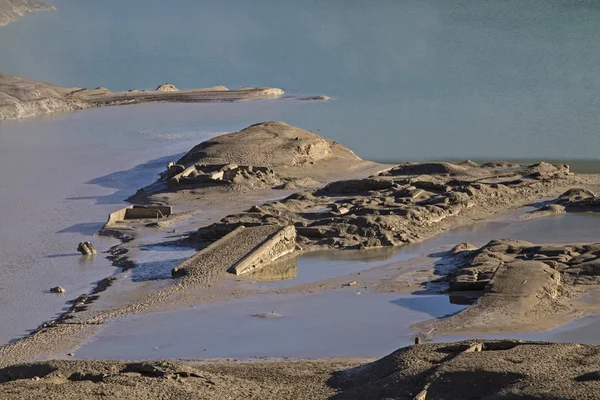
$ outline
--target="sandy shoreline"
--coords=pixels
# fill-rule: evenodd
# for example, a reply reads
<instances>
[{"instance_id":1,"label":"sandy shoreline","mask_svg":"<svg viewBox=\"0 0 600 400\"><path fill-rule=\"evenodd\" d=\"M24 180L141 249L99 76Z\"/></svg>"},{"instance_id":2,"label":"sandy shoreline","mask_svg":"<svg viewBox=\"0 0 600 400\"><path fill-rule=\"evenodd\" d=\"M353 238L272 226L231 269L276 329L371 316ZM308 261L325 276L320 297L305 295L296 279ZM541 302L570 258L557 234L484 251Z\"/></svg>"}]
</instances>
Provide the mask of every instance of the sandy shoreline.
<instances>
[{"instance_id":1,"label":"sandy shoreline","mask_svg":"<svg viewBox=\"0 0 600 400\"><path fill-rule=\"evenodd\" d=\"M14 365L73 352L106 323L117 317L253 296L257 290L231 287L231 269L255 252L261 261L249 269L253 271L307 252L322 249L361 249L417 243L452 228L487 219L506 211L533 204L543 198L557 199L551 208L546 201L538 206L537 216L550 218L563 210L594 209L596 196L590 191L566 192L573 188L598 189L600 176L571 174L566 166L541 163L529 166L500 163L479 165L471 162L408 164L392 167L363 161L339 144L283 123L271 122L254 125L240 132L218 137L197 146L179 161L170 165L160 180L135 194L130 201L149 205L166 204L187 210L214 210L210 218L195 223L194 212L177 213L156 222L145 220L123 220L104 232L127 240L111 249L112 264L122 267L122 273L102 280L93 293L79 297L70 309L58 319L40 327L28 337L0 348L0 365L7 376L13 376ZM196 247L201 252L172 270L176 279L143 285L125 297L120 305L98 301L119 294L119 283L130 268L135 268L135 250L148 245ZM440 282L435 265L415 270L406 269L383 279L379 272L363 275L353 284L379 291L418 291L438 280L438 291L453 290L457 277L474 265L473 257L485 250L466 246L447 255L468 251L469 258L462 254L461 262L450 263ZM541 322L527 327L504 312L495 317L498 327L513 323L516 330L547 328L576 317L567 306L558 307L557 285L575 285L582 269L575 263L570 273L552 267L555 260L541 250L544 260L526 261L543 273L573 275L575 281L552 279L552 289L533 275L523 278L518 274L510 279L530 280L548 294L549 308L535 310ZM322 376L313 375L312 398L325 398L336 394L341 389L322 386L339 369L357 365L358 361L330 360L283 363L294 371L300 371L313 363L326 366ZM425 323L421 329L429 330L432 326L440 332L494 332L494 326L476 329L463 322L476 320L467 316L482 307L469 307L454 317ZM326 292L348 284L351 275L314 283L274 289L280 295L300 293ZM54 371L75 367L83 377L107 368L121 374L130 367L115 363L75 361L50 368ZM515 286L494 280L494 270L473 281L477 288ZM282 227L289 227L293 246L282 248L276 235ZM584 294L597 283L589 281L563 297L570 299L575 293ZM584 246L571 248L570 257L582 257L593 250ZM501 254L490 257L500 261L495 268L518 261ZM540 299L536 287L523 286L526 295ZM133 375L121 376L131 383L139 378L139 369L132 369ZM233 384L216 395L227 396L238 387ZM209 368L236 369L235 365L218 363ZM275 364L259 364L256 369L271 371ZM495 250L515 254L514 245ZM527 257L534 244L521 244ZM508 306L520 301L523 294L516 293ZM75 379L67 379L71 385L86 385ZM38 390L35 383L25 385L28 390ZM542 319L553 313L560 317ZM485 291L475 295L486 299ZM24 383L15 382L20 391ZM159 382L151 391L163 386ZM248 381L239 386L247 389Z\"/></svg>"}]
</instances>

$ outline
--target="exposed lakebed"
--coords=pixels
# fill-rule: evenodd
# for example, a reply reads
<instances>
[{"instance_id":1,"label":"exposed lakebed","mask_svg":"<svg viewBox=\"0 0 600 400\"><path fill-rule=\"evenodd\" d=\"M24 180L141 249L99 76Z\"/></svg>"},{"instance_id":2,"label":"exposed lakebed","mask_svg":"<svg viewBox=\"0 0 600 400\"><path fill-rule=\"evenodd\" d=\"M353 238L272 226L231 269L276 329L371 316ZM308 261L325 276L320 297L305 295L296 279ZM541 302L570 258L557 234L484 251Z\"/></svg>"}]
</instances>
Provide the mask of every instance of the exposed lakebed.
<instances>
[{"instance_id":1,"label":"exposed lakebed","mask_svg":"<svg viewBox=\"0 0 600 400\"><path fill-rule=\"evenodd\" d=\"M74 353L80 358L139 359L172 357L177 358L327 357L382 356L396 347L411 344L417 332L410 325L432 318L441 317L463 310L464 306L451 304L447 296L404 292L386 293L369 290L358 285L337 289L298 294L267 294L162 312L129 316L110 323ZM335 251L308 253L295 260L297 271L286 279L276 276L269 282L257 281L260 275L250 277L251 286L273 289L318 282L366 270L378 271L420 257L429 256L431 263L440 258L438 252L465 240L479 246L494 238L506 237L542 243L589 242L598 236L598 216L590 213L572 214L527 220L520 219L523 210L493 220L451 230L430 240L393 249L361 251ZM600 317L587 317L550 331L533 333L511 334L512 337L534 340L574 341L570 332L575 332L587 343L600 343L586 327L596 326ZM466 339L470 336L441 336L433 336L434 341ZM232 285L247 286L250 280L242 279ZM149 251L141 254L142 260L152 258ZM504 335L479 335L498 339Z\"/></svg>"}]
</instances>

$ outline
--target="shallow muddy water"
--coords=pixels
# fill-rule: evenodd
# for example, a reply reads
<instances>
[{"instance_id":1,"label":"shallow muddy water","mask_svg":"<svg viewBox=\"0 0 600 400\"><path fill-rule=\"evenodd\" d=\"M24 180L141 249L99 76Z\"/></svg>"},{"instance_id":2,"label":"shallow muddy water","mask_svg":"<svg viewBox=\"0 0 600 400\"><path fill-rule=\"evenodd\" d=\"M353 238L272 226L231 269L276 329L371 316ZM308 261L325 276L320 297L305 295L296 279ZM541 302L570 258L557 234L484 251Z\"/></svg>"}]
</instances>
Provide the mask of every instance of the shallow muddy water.
<instances>
[{"instance_id":1,"label":"shallow muddy water","mask_svg":"<svg viewBox=\"0 0 600 400\"><path fill-rule=\"evenodd\" d=\"M407 294L388 294L360 292L356 287L333 292L239 300L216 304L198 306L177 311L131 316L125 320L112 323L74 353L77 358L137 359L230 357L235 358L266 357L287 357L382 356L401 346L407 345L414 340L410 325L415 322L456 312L463 307L450 304L446 296L414 296ZM255 314L272 313L280 316L272 318L261 318Z\"/></svg>"},{"instance_id":2,"label":"shallow muddy water","mask_svg":"<svg viewBox=\"0 0 600 400\"><path fill-rule=\"evenodd\" d=\"M217 134L199 130L194 115L183 112L167 112L164 108L151 105L147 107L100 109L17 122L0 122L0 207L3 211L0 227L0 329L0 344L25 334L41 323L54 317L68 306L66 302L90 290L93 282L112 274L115 270L102 254L90 259L81 257L76 250L79 241L90 240L103 252L117 240L92 236L102 227L109 213L123 206L123 200L143 186L152 182L166 164L202 140ZM59 285L65 288L65 295L47 293L48 289Z\"/></svg>"},{"instance_id":3,"label":"shallow muddy water","mask_svg":"<svg viewBox=\"0 0 600 400\"><path fill-rule=\"evenodd\" d=\"M128 359L161 358L203 358L222 357L239 358L262 357L378 357L411 343L415 334L410 328L412 324L434 317L439 317L459 311L463 306L451 304L447 296L401 293L387 294L367 291L358 285L332 291L298 295L274 295L203 305L175 311L130 316L110 323L76 353L77 357ZM324 280L436 253L441 249L466 241L479 245L496 238L512 238L541 243L557 243L584 241L597 237L599 216L592 214L573 214L529 220L519 220L520 213L515 212L492 221L452 230L425 242L393 249L362 251L336 251L309 253L262 274L251 276L248 280L272 280L256 284L267 287L285 287ZM580 337L585 342L600 344L600 340L594 333L599 325L600 317L591 317L547 332L511 334L512 337L534 340L573 341ZM434 340L462 340L470 336L438 336ZM490 338L501 338L505 335L484 335Z\"/></svg>"},{"instance_id":4,"label":"shallow muddy water","mask_svg":"<svg viewBox=\"0 0 600 400\"><path fill-rule=\"evenodd\" d=\"M366 250L322 251L304 254L297 258L276 264L265 271L259 271L247 277L242 277L241 282L249 281L265 287L285 287L316 282L395 263L406 261L422 256L429 256L440 250L464 242L480 246L492 240L505 238L529 241L536 244L555 243L600 242L600 214L590 213L576 213L526 220L520 220L523 211L516 211L487 222L478 223L446 231L435 237L426 241L394 248L386 248Z\"/></svg>"}]
</instances>

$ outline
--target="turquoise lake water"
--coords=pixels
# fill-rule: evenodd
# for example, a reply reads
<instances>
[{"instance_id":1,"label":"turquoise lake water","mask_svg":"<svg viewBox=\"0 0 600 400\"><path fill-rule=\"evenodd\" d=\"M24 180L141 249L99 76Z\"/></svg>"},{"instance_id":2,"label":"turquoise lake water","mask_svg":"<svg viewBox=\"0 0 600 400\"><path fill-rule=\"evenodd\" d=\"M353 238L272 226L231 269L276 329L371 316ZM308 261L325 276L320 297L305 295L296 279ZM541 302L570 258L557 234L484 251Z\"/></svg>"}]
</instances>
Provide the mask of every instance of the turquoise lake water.
<instances>
[{"instance_id":1,"label":"turquoise lake water","mask_svg":"<svg viewBox=\"0 0 600 400\"><path fill-rule=\"evenodd\" d=\"M101 1L83 0L49 0L59 11L32 14L0 30L0 70L67 86L95 87L104 86L114 90L153 88L167 80L184 89L221 84L231 87L257 85L282 87L289 94L327 94L335 100L316 104L275 105L264 115L244 118L230 128L237 129L264 119L280 120L319 132L348 146L365 158L392 161L449 158L556 158L569 159L598 158L600 115L600 3L592 0L507 1L457 0L383 0L375 2L356 1L182 0L171 2L156 0Z\"/></svg>"}]
</instances>

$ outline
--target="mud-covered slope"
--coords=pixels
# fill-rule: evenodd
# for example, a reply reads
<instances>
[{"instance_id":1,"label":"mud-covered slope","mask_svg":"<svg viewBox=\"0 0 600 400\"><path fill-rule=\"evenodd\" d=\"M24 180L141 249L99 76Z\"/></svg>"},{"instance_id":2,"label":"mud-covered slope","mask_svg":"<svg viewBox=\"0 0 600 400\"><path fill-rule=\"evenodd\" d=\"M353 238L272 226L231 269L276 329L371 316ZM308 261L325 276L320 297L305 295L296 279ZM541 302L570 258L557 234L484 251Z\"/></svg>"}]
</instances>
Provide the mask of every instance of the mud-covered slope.
<instances>
[{"instance_id":1,"label":"mud-covered slope","mask_svg":"<svg viewBox=\"0 0 600 400\"><path fill-rule=\"evenodd\" d=\"M184 156L178 163L187 166L198 163L209 164L226 164L233 163L243 165L251 165L268 167L278 169L302 166L308 168L318 163L331 160L357 162L362 161L351 150L334 141L322 137L306 130L277 121L271 121L253 125L241 131L220 136L197 145Z\"/></svg>"},{"instance_id":2,"label":"mud-covered slope","mask_svg":"<svg viewBox=\"0 0 600 400\"><path fill-rule=\"evenodd\" d=\"M45 4L41 1L37 0L0 0L0 26L5 25L21 17L29 12L38 11L48 11L53 10L56 8Z\"/></svg>"},{"instance_id":3,"label":"mud-covered slope","mask_svg":"<svg viewBox=\"0 0 600 400\"><path fill-rule=\"evenodd\" d=\"M331 399L341 400L358 399L403 399L412 400L441 399L449 400L492 399L600 399L600 348L596 346L567 343L546 343L505 340L494 341L424 344L403 348L376 362L338 374L329 383L341 391Z\"/></svg>"},{"instance_id":4,"label":"mud-covered slope","mask_svg":"<svg viewBox=\"0 0 600 400\"><path fill-rule=\"evenodd\" d=\"M78 88L66 88L38 81L22 78L5 73L0 72L0 120L6 120L17 119L35 115L43 114L60 111L68 111L84 108L88 106L86 102L69 96L68 94L78 90Z\"/></svg>"}]
</instances>

